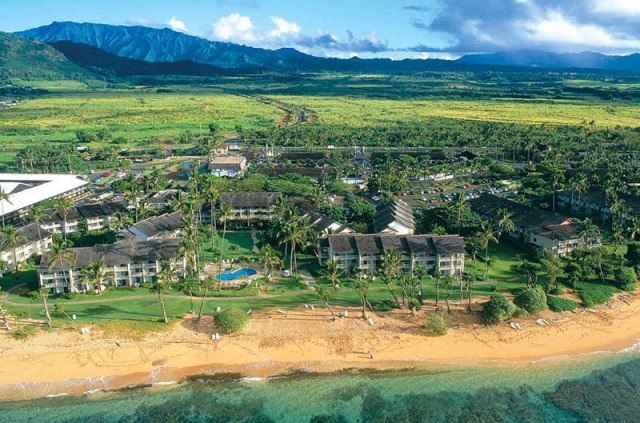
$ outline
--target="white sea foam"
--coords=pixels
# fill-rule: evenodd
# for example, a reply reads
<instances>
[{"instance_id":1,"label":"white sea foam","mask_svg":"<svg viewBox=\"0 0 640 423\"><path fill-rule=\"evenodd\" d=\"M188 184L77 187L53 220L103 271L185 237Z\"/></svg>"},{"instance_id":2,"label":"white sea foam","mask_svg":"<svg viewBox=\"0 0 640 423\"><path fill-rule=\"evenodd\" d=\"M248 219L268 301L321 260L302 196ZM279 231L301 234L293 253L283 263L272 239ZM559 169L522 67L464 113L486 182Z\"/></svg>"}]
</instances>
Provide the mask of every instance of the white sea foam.
<instances>
[{"instance_id":1,"label":"white sea foam","mask_svg":"<svg viewBox=\"0 0 640 423\"><path fill-rule=\"evenodd\" d=\"M54 398L67 396L70 394L66 393L60 393L56 394L51 394L46 396L46 398Z\"/></svg>"},{"instance_id":2,"label":"white sea foam","mask_svg":"<svg viewBox=\"0 0 640 423\"><path fill-rule=\"evenodd\" d=\"M161 382L156 382L152 383L152 386L164 386L173 385L177 383L177 381L165 381Z\"/></svg>"}]
</instances>

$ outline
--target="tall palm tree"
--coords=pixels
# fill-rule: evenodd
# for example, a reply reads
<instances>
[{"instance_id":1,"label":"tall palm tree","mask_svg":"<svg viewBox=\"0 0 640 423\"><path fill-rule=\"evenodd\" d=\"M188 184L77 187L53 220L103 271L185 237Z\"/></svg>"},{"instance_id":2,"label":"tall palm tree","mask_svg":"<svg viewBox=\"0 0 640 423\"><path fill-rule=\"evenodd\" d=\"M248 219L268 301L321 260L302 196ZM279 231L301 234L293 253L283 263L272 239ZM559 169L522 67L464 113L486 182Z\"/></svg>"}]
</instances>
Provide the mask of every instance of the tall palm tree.
<instances>
[{"instance_id":1,"label":"tall palm tree","mask_svg":"<svg viewBox=\"0 0 640 423\"><path fill-rule=\"evenodd\" d=\"M326 196L324 192L321 188L317 187L312 187L307 194L307 197L309 200L316 208L319 207L326 202Z\"/></svg>"},{"instance_id":2,"label":"tall palm tree","mask_svg":"<svg viewBox=\"0 0 640 423\"><path fill-rule=\"evenodd\" d=\"M156 281L149 287L149 291L157 294L160 303L164 324L168 323L168 321L163 296L167 294L171 291L171 284L175 279L175 270L170 262L165 260L160 263L161 268L156 277Z\"/></svg>"},{"instance_id":3,"label":"tall palm tree","mask_svg":"<svg viewBox=\"0 0 640 423\"><path fill-rule=\"evenodd\" d=\"M28 218L35 223L37 227L38 236L38 240L41 244L42 240L41 231L41 226L47 216L42 207L38 206L34 206L29 209L28 214Z\"/></svg>"},{"instance_id":4,"label":"tall palm tree","mask_svg":"<svg viewBox=\"0 0 640 423\"><path fill-rule=\"evenodd\" d=\"M96 295L101 295L102 291L102 286L108 276L108 274L101 260L99 260L89 264L89 266L81 271L81 278L87 285L92 287Z\"/></svg>"},{"instance_id":5,"label":"tall palm tree","mask_svg":"<svg viewBox=\"0 0 640 423\"><path fill-rule=\"evenodd\" d=\"M627 231L629 235L629 239L631 242L635 241L636 237L640 234L640 219L636 217L632 217L628 222Z\"/></svg>"},{"instance_id":6,"label":"tall palm tree","mask_svg":"<svg viewBox=\"0 0 640 423\"><path fill-rule=\"evenodd\" d=\"M496 233L491 223L485 221L481 223L481 228L479 232L479 239L482 246L485 250L485 259L483 275L483 279L486 278L489 266L489 246L491 242L498 243L498 238L496 237Z\"/></svg>"},{"instance_id":7,"label":"tall palm tree","mask_svg":"<svg viewBox=\"0 0 640 423\"><path fill-rule=\"evenodd\" d=\"M613 245L614 243L614 252L616 252L620 245L624 243L626 239L624 235L624 231L622 226L618 221L614 221L611 226Z\"/></svg>"},{"instance_id":8,"label":"tall palm tree","mask_svg":"<svg viewBox=\"0 0 640 423\"><path fill-rule=\"evenodd\" d=\"M141 185L134 173L129 173L122 179L123 183L123 187L125 191L125 195L129 198L129 202L133 204L134 208L134 217L136 223L139 219L138 213L139 205L139 200L141 192Z\"/></svg>"},{"instance_id":9,"label":"tall palm tree","mask_svg":"<svg viewBox=\"0 0 640 423\"><path fill-rule=\"evenodd\" d=\"M48 266L48 270L51 271L54 267L58 266L62 272L64 280L66 285L68 285L71 292L75 292L75 286L70 284L64 267L65 263L71 268L74 262L73 254L68 248L66 242L54 241L50 247L50 254L51 260Z\"/></svg>"},{"instance_id":10,"label":"tall palm tree","mask_svg":"<svg viewBox=\"0 0 640 423\"><path fill-rule=\"evenodd\" d=\"M4 188L0 188L0 204L2 215L2 226L4 229L5 225L5 220L4 203L6 202L9 204L13 204L10 199L11 195L11 194L6 192Z\"/></svg>"},{"instance_id":11,"label":"tall palm tree","mask_svg":"<svg viewBox=\"0 0 640 423\"><path fill-rule=\"evenodd\" d=\"M262 247L258 250L258 260L265 270L267 275L268 275L269 283L273 282L273 277L275 272L282 267L283 262L278 251L277 251L271 246L267 244Z\"/></svg>"},{"instance_id":12,"label":"tall palm tree","mask_svg":"<svg viewBox=\"0 0 640 423\"><path fill-rule=\"evenodd\" d=\"M404 265L401 257L395 249L388 249L380 256L380 265L379 272L393 299L398 306L401 306L396 296L391 287L391 283L397 278Z\"/></svg>"},{"instance_id":13,"label":"tall palm tree","mask_svg":"<svg viewBox=\"0 0 640 423\"><path fill-rule=\"evenodd\" d=\"M496 224L498 231L497 237L499 238L504 233L509 233L515 231L515 225L512 219L513 213L510 212L505 208L498 210L498 220Z\"/></svg>"},{"instance_id":14,"label":"tall palm tree","mask_svg":"<svg viewBox=\"0 0 640 423\"><path fill-rule=\"evenodd\" d=\"M428 274L428 270L426 266L422 265L419 265L415 267L413 272L415 277L419 282L420 288L419 300L420 304L424 304L424 291L423 289L424 279Z\"/></svg>"},{"instance_id":15,"label":"tall palm tree","mask_svg":"<svg viewBox=\"0 0 640 423\"><path fill-rule=\"evenodd\" d=\"M219 206L218 215L218 219L223 226L223 232L221 241L219 270L222 271L222 263L224 260L224 249L226 237L227 229L227 223L232 216L231 206L225 202L221 202Z\"/></svg>"},{"instance_id":16,"label":"tall palm tree","mask_svg":"<svg viewBox=\"0 0 640 423\"><path fill-rule=\"evenodd\" d=\"M213 288L214 278L211 276L207 276L202 283L203 295L201 301L200 308L198 313L197 322L200 322L201 319L203 314L204 306L209 290Z\"/></svg>"},{"instance_id":17,"label":"tall palm tree","mask_svg":"<svg viewBox=\"0 0 640 423\"><path fill-rule=\"evenodd\" d=\"M334 321L336 320L335 314L329 304L329 302L335 294L336 289L332 286L320 285L315 286L316 295L317 299L323 303L329 310L331 314Z\"/></svg>"},{"instance_id":18,"label":"tall palm tree","mask_svg":"<svg viewBox=\"0 0 640 423\"><path fill-rule=\"evenodd\" d=\"M454 197L452 205L455 211L456 211L457 217L458 235L460 235L461 229L461 224L462 214L467 210L469 206L464 195L459 191Z\"/></svg>"},{"instance_id":19,"label":"tall palm tree","mask_svg":"<svg viewBox=\"0 0 640 423\"><path fill-rule=\"evenodd\" d=\"M204 194L207 201L209 205L210 211L210 229L211 245L212 251L215 247L215 244L217 240L217 230L216 207L218 202L220 198L220 192L215 184L212 179L207 179L206 182Z\"/></svg>"},{"instance_id":20,"label":"tall palm tree","mask_svg":"<svg viewBox=\"0 0 640 423\"><path fill-rule=\"evenodd\" d=\"M50 314L47 300L50 293L50 289L45 287L41 287L40 289L31 293L34 299L38 298L42 300L48 327L51 328L52 326L52 320Z\"/></svg>"},{"instance_id":21,"label":"tall palm tree","mask_svg":"<svg viewBox=\"0 0 640 423\"><path fill-rule=\"evenodd\" d=\"M7 226L2 228L1 233L1 239L0 243L3 247L12 249L13 255L13 268L17 273L18 266L17 247L21 245L25 239L21 231L11 226Z\"/></svg>"},{"instance_id":22,"label":"tall palm tree","mask_svg":"<svg viewBox=\"0 0 640 423\"><path fill-rule=\"evenodd\" d=\"M65 243L67 240L67 220L69 211L75 206L72 201L65 197L61 197L54 201L54 207L58 212L62 214L62 227Z\"/></svg>"},{"instance_id":23,"label":"tall palm tree","mask_svg":"<svg viewBox=\"0 0 640 423\"><path fill-rule=\"evenodd\" d=\"M305 245L310 236L313 232L311 226L310 219L306 217L302 217L297 219L293 225L287 239L291 246L290 269L291 273L297 272L297 247Z\"/></svg>"},{"instance_id":24,"label":"tall palm tree","mask_svg":"<svg viewBox=\"0 0 640 423\"><path fill-rule=\"evenodd\" d=\"M366 320L367 318L366 310L368 303L368 293L370 286L370 280L363 276L365 275L360 274L354 283L353 287L360 297L362 304L362 318Z\"/></svg>"},{"instance_id":25,"label":"tall palm tree","mask_svg":"<svg viewBox=\"0 0 640 423\"><path fill-rule=\"evenodd\" d=\"M322 275L328 279L333 287L337 287L343 274L343 270L335 261L331 260L327 260L325 263L325 268L321 271Z\"/></svg>"}]
</instances>

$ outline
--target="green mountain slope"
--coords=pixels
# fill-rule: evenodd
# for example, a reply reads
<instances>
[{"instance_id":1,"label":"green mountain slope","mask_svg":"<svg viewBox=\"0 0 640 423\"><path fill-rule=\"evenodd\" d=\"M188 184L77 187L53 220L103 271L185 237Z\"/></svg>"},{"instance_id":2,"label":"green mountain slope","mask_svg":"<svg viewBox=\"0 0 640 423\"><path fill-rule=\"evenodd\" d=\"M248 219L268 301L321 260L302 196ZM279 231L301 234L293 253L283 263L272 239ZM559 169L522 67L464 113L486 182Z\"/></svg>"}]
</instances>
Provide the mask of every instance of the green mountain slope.
<instances>
[{"instance_id":1,"label":"green mountain slope","mask_svg":"<svg viewBox=\"0 0 640 423\"><path fill-rule=\"evenodd\" d=\"M11 78L34 79L86 79L91 77L91 73L66 59L64 55L49 45L10 34L0 32L0 80L6 80Z\"/></svg>"}]
</instances>

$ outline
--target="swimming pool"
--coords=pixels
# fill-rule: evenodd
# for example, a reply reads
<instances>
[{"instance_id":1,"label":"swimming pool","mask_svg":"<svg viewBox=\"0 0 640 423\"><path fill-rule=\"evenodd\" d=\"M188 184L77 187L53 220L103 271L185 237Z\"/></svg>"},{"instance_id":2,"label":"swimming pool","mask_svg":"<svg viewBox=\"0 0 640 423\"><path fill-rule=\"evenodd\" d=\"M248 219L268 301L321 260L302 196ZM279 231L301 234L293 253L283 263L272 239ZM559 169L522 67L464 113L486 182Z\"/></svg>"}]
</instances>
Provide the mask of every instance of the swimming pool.
<instances>
[{"instance_id":1,"label":"swimming pool","mask_svg":"<svg viewBox=\"0 0 640 423\"><path fill-rule=\"evenodd\" d=\"M218 274L214 277L222 281L230 281L240 277L253 276L258 272L251 268L242 268L231 273L226 273Z\"/></svg>"}]
</instances>

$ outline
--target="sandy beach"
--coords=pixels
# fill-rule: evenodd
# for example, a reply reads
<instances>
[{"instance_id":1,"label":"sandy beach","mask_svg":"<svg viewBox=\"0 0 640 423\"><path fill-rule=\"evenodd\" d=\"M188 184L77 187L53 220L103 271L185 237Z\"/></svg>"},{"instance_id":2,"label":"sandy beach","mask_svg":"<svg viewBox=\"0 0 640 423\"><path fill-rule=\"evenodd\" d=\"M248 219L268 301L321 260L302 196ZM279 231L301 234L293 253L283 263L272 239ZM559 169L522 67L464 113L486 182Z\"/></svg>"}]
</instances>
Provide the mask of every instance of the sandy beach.
<instances>
[{"instance_id":1,"label":"sandy beach","mask_svg":"<svg viewBox=\"0 0 640 423\"><path fill-rule=\"evenodd\" d=\"M359 318L358 310L350 309L348 318L332 322L328 311L320 308L313 310L300 307L291 311L285 316L278 313L255 313L251 322L241 333L212 341L211 334L217 332L209 316L197 326L187 317L173 327L170 332L151 335L142 341L107 339L96 329L85 335L65 330L46 332L26 341L17 341L0 331L0 398L7 400L24 399L59 394L80 394L90 390L115 389L138 385L162 385L182 380L191 375L230 373L247 377L267 377L293 371L331 372L349 369L370 369L385 370L443 365L456 366L487 366L542 365L563 360L587 357L592 353L619 352L634 346L640 337L640 298L618 300L595 309L559 314L547 312L540 316L550 323L542 327L532 318L518 320L523 330L516 330L504 323L490 328L480 324L468 313L459 310L446 317L451 330L446 336L435 338L426 336L420 326L423 316L412 317L406 309L386 314L372 314L374 326Z\"/></svg>"}]
</instances>

